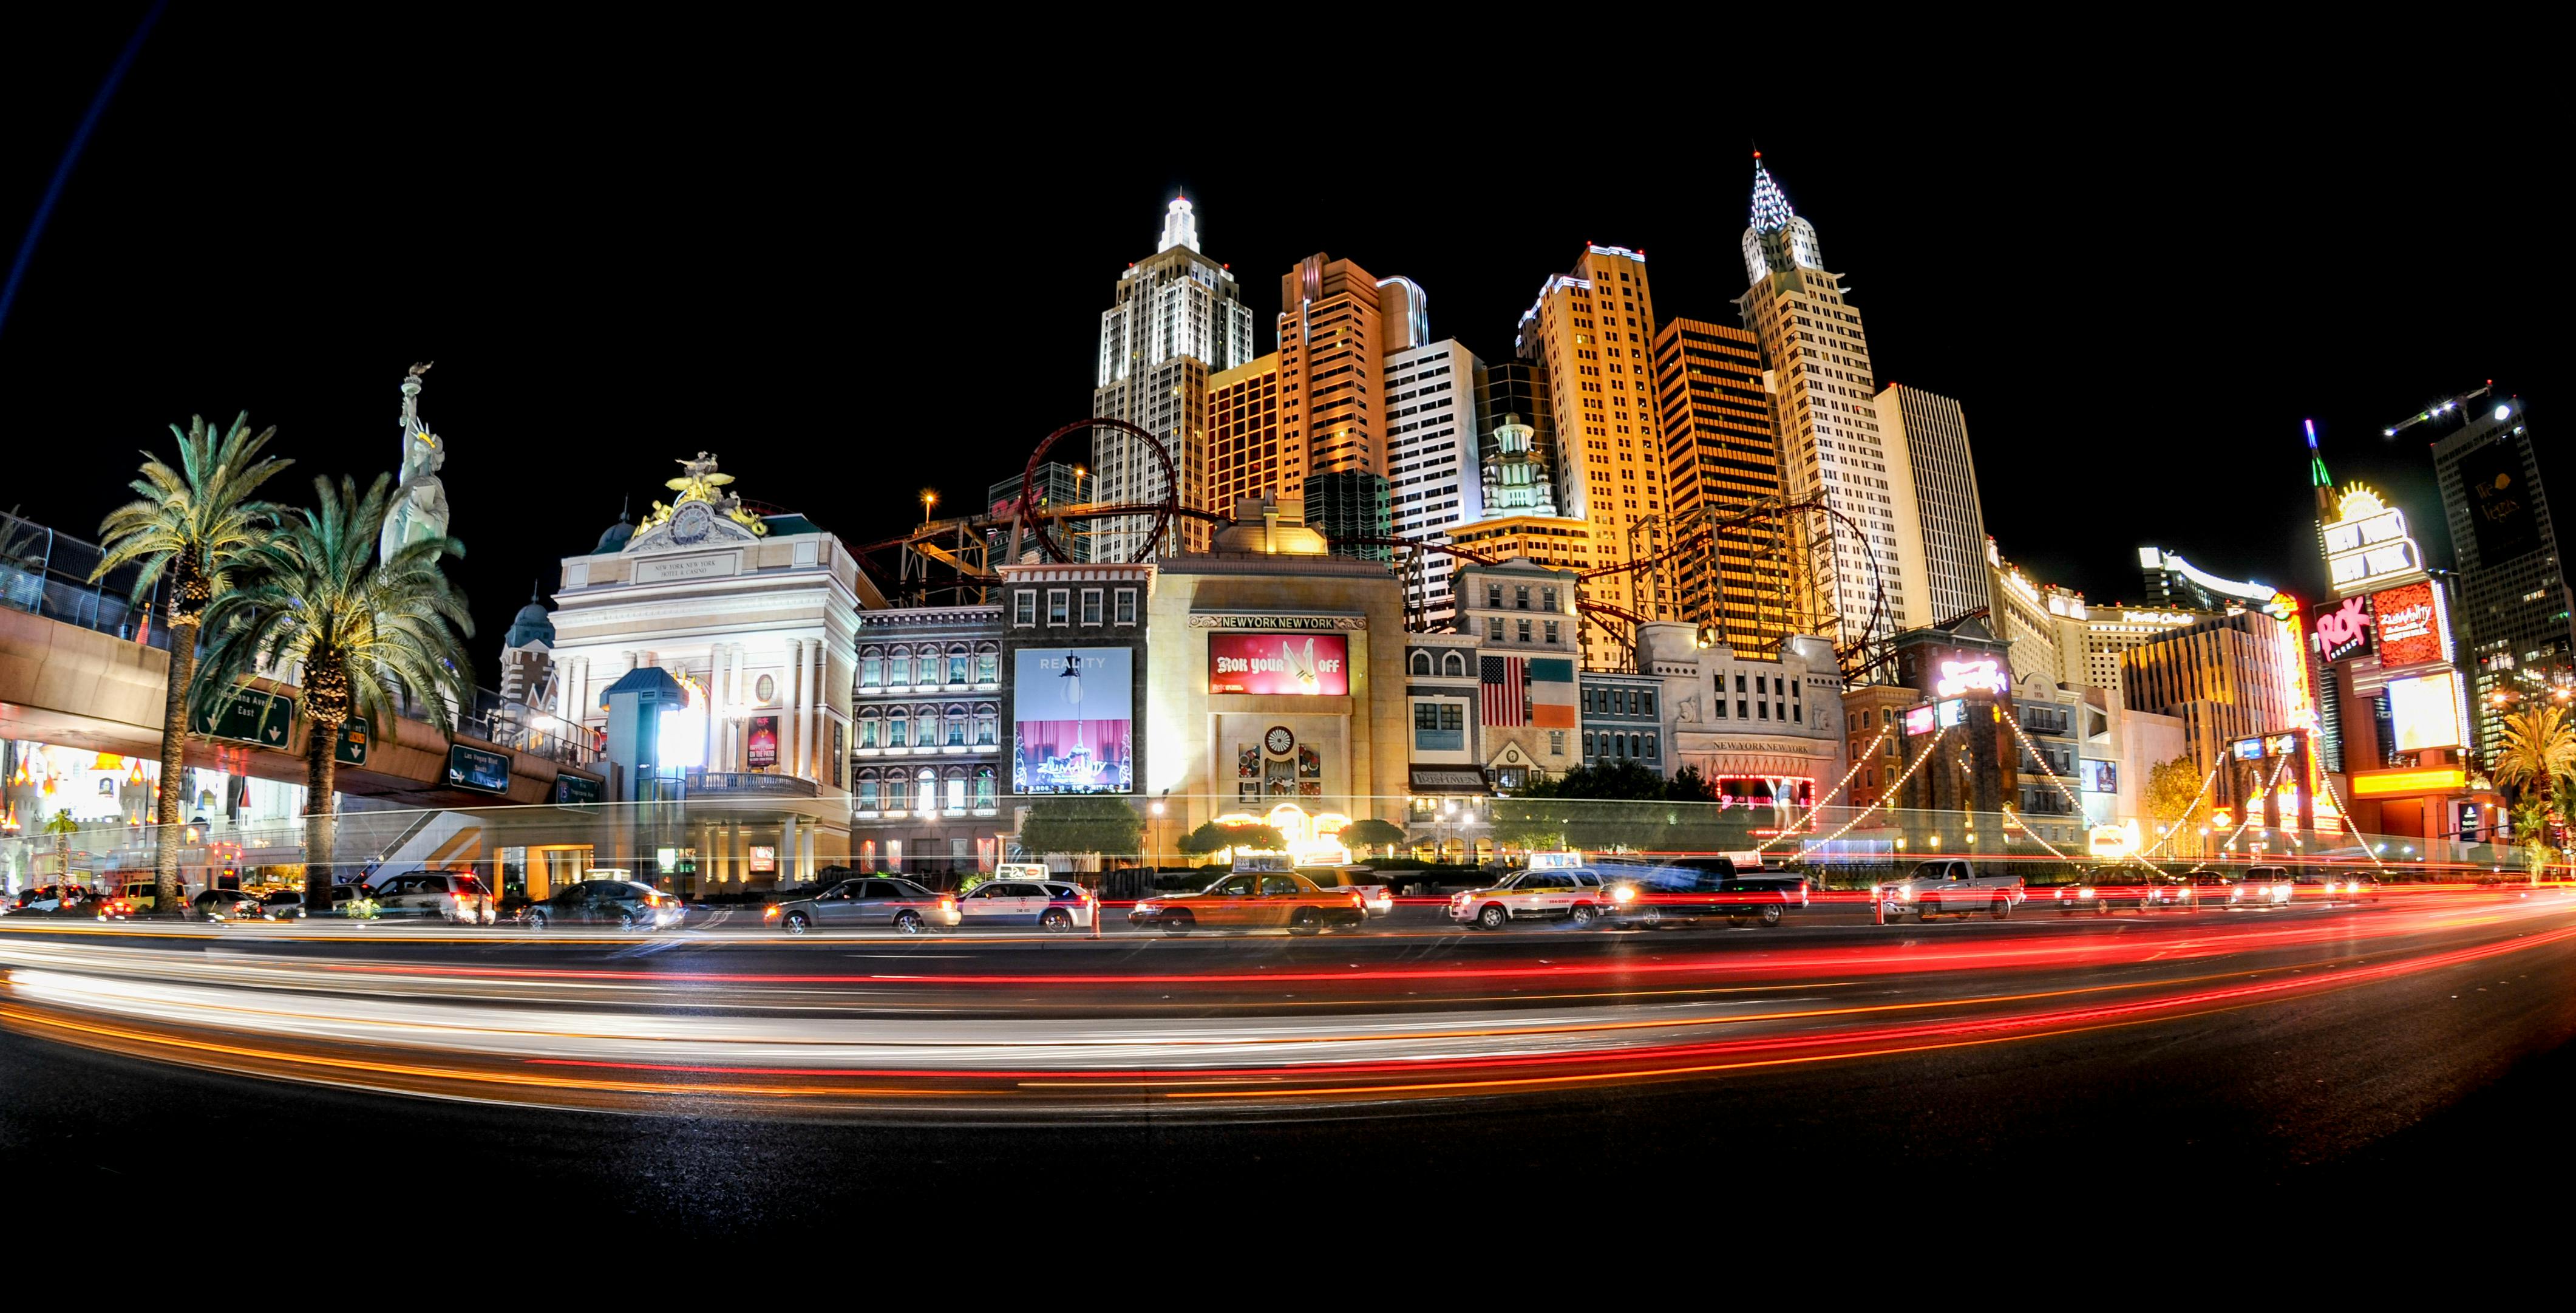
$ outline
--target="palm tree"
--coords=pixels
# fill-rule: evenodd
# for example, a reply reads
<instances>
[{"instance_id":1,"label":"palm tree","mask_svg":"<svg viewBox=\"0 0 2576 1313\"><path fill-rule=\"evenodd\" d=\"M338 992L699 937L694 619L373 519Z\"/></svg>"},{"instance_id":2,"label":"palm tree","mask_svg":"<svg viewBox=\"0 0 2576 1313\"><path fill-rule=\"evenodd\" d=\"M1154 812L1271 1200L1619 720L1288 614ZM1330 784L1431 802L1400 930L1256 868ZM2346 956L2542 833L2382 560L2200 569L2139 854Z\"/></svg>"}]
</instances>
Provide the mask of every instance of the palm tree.
<instances>
[{"instance_id":1,"label":"palm tree","mask_svg":"<svg viewBox=\"0 0 2576 1313\"><path fill-rule=\"evenodd\" d=\"M260 486L293 462L259 455L275 434L274 426L253 437L244 411L230 427L219 432L195 415L184 433L172 425L182 458L176 470L147 451L140 478L130 483L139 498L108 513L101 526L103 549L91 582L127 565L138 565L132 601L143 606L157 583L168 584L169 657L156 803L155 885L157 909L178 906L180 845L173 841L182 807L187 702L198 658L198 635L208 600L230 589L232 576L245 557L270 537L283 509L253 496Z\"/></svg>"},{"instance_id":2,"label":"palm tree","mask_svg":"<svg viewBox=\"0 0 2576 1313\"><path fill-rule=\"evenodd\" d=\"M2545 703L2523 713L2504 717L2503 747L2492 769L2495 780L2515 790L2522 801L2516 810L2517 838L2534 847L2529 854L2535 883L2548 859L2547 827L2552 815L2551 796L2562 783L2576 782L2576 727L2570 727L2565 708Z\"/></svg>"},{"instance_id":3,"label":"palm tree","mask_svg":"<svg viewBox=\"0 0 2576 1313\"><path fill-rule=\"evenodd\" d=\"M42 827L43 831L54 836L58 865L56 884L58 895L70 886L70 839L79 829L78 823L67 809L58 809L54 816L45 821Z\"/></svg>"},{"instance_id":4,"label":"palm tree","mask_svg":"<svg viewBox=\"0 0 2576 1313\"><path fill-rule=\"evenodd\" d=\"M473 632L465 598L441 572L439 559L462 557L464 546L452 538L424 538L379 561L378 536L388 510L393 480L381 475L362 496L352 479L316 479L317 506L294 516L247 560L239 586L216 599L205 618L212 637L194 699L207 710L236 695L242 677L299 665L305 719L307 907L327 907L333 875L332 797L339 731L354 714L365 714L386 736L407 702L448 733L474 694L469 658L460 640Z\"/></svg>"}]
</instances>

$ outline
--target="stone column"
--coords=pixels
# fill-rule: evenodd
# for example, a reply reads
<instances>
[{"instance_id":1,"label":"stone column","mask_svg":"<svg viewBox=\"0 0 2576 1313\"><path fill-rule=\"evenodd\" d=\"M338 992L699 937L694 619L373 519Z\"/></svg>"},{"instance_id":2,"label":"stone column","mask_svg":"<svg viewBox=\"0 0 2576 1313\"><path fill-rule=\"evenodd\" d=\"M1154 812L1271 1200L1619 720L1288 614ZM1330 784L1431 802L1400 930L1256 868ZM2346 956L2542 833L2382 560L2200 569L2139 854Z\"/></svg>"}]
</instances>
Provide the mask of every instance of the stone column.
<instances>
[{"instance_id":1,"label":"stone column","mask_svg":"<svg viewBox=\"0 0 2576 1313\"><path fill-rule=\"evenodd\" d=\"M830 703L826 683L829 671L828 647L822 640L815 640L811 646L813 669L806 713L809 748L807 775L819 783L829 777L826 758L829 752L828 717L824 709Z\"/></svg>"},{"instance_id":2,"label":"stone column","mask_svg":"<svg viewBox=\"0 0 2576 1313\"><path fill-rule=\"evenodd\" d=\"M775 877L779 883L787 883L796 877L794 855L796 848L799 817L791 813L782 821L780 836L776 853L776 870Z\"/></svg>"},{"instance_id":3,"label":"stone column","mask_svg":"<svg viewBox=\"0 0 2576 1313\"><path fill-rule=\"evenodd\" d=\"M787 645L788 669L786 673L786 683L789 696L780 716L781 745L779 769L781 774L801 775L802 747L800 740L801 712L805 697L804 680L805 669L803 640L790 640Z\"/></svg>"},{"instance_id":4,"label":"stone column","mask_svg":"<svg viewBox=\"0 0 2576 1313\"><path fill-rule=\"evenodd\" d=\"M809 820L802 828L801 875L808 880L813 879L818 871L817 853L819 836L816 823Z\"/></svg>"}]
</instances>

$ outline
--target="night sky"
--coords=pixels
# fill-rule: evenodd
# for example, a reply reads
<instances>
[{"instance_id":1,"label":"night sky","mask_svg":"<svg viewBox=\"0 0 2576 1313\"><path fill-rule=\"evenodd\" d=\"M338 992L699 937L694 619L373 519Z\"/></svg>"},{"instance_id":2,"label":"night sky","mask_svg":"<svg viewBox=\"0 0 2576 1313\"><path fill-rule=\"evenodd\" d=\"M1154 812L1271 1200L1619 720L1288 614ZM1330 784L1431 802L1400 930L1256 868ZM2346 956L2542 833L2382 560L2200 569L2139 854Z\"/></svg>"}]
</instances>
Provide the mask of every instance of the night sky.
<instances>
[{"instance_id":1,"label":"night sky","mask_svg":"<svg viewBox=\"0 0 2576 1313\"><path fill-rule=\"evenodd\" d=\"M434 360L422 411L450 445L445 477L486 663L532 583L707 448L751 499L796 508L855 544L900 530L927 484L958 505L1020 467L1039 436L1088 412L1097 324L1124 266L1151 253L1165 200L1183 187L1199 205L1204 249L1242 278L1268 350L1280 273L1318 249L1424 285L1433 329L1496 361L1539 284L1593 241L1646 250L1660 313L1733 322L1755 144L1864 314L1881 377L1957 397L1966 408L1988 528L2033 575L2108 600L2138 596L2134 547L2152 541L2217 572L2319 594L2300 419L2317 419L2334 476L2376 482L2404 503L2435 561L2448 559L2424 438L2380 429L2485 379L2538 403L2544 443L2567 368L2555 328L2569 273L2547 197L2567 189L2564 107L2519 102L2510 76L2444 91L2440 79L2243 67L1960 71L1935 95L1787 120L1700 68L1635 69L1623 107L1532 121L1511 85L1360 77L1330 152L1295 144L1249 60L1232 95L1147 126L1130 104L1110 129L1086 107L1141 75L1127 56L1017 69L979 59L934 69L891 58L895 37L784 26L718 32L641 23L469 26L427 7L271 21L203 7L164 15L88 138L0 329L0 380L20 458L0 503L85 538L169 422L248 410L299 463L279 492L303 501L314 473L373 475L398 463L396 384L411 361ZM60 158L145 6L102 5L0 41L0 235L13 258Z\"/></svg>"}]
</instances>

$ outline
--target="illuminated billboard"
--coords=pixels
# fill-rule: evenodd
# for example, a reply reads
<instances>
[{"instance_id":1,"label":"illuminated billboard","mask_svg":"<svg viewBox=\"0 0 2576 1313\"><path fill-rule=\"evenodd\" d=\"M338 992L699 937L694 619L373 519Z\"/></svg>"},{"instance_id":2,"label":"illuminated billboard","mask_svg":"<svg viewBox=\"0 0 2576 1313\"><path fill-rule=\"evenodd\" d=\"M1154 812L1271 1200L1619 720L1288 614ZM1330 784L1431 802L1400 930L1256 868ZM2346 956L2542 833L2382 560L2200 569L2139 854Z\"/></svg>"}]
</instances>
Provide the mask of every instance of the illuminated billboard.
<instances>
[{"instance_id":1,"label":"illuminated billboard","mask_svg":"<svg viewBox=\"0 0 2576 1313\"><path fill-rule=\"evenodd\" d=\"M1098 648L1024 648L1014 654L1013 689L1014 748L1013 789L1017 794L1130 793L1134 786L1132 747L1132 651L1124 647Z\"/></svg>"},{"instance_id":2,"label":"illuminated billboard","mask_svg":"<svg viewBox=\"0 0 2576 1313\"><path fill-rule=\"evenodd\" d=\"M2235 740L2232 744L2232 754L2235 759L2242 761L2261 761L2265 754L2265 742L2261 737Z\"/></svg>"},{"instance_id":3,"label":"illuminated billboard","mask_svg":"<svg viewBox=\"0 0 2576 1313\"><path fill-rule=\"evenodd\" d=\"M1904 715L1904 730L1907 735L1912 736L1930 733L1935 727L1935 709L1928 704L1907 710Z\"/></svg>"},{"instance_id":4,"label":"illuminated billboard","mask_svg":"<svg viewBox=\"0 0 2576 1313\"><path fill-rule=\"evenodd\" d=\"M2393 668L2449 660L2450 647L2445 610L2437 586L2428 580L2377 592L2370 601L2378 633L2379 658L2383 667Z\"/></svg>"},{"instance_id":5,"label":"illuminated billboard","mask_svg":"<svg viewBox=\"0 0 2576 1313\"><path fill-rule=\"evenodd\" d=\"M2463 746L2458 677L2454 671L2442 670L2418 677L2391 680L2385 689L2399 752Z\"/></svg>"},{"instance_id":6,"label":"illuminated billboard","mask_svg":"<svg viewBox=\"0 0 2576 1313\"><path fill-rule=\"evenodd\" d=\"M1209 691L1213 694L1314 695L1348 695L1348 638L1343 634L1214 632L1209 635Z\"/></svg>"},{"instance_id":7,"label":"illuminated billboard","mask_svg":"<svg viewBox=\"0 0 2576 1313\"><path fill-rule=\"evenodd\" d=\"M2314 644L2324 662L2330 665L2359 654L2368 648L2373 620L2368 596L2346 597L2333 608L2318 611L2315 616Z\"/></svg>"},{"instance_id":8,"label":"illuminated billboard","mask_svg":"<svg viewBox=\"0 0 2576 1313\"><path fill-rule=\"evenodd\" d=\"M2337 500L2337 519L2321 526L2330 578L2339 596L2362 591L2374 584L2422 571L2422 561L2415 541L2407 535L2404 513L2386 505L2374 491L2355 483Z\"/></svg>"},{"instance_id":9,"label":"illuminated billboard","mask_svg":"<svg viewBox=\"0 0 2576 1313\"><path fill-rule=\"evenodd\" d=\"M2116 762L2091 759L2080 759L2079 764L2083 792L2117 793Z\"/></svg>"},{"instance_id":10,"label":"illuminated billboard","mask_svg":"<svg viewBox=\"0 0 2576 1313\"><path fill-rule=\"evenodd\" d=\"M1953 727L1964 723L1966 711L1964 700L1952 699L1939 702L1935 705L1937 723L1944 728Z\"/></svg>"}]
</instances>

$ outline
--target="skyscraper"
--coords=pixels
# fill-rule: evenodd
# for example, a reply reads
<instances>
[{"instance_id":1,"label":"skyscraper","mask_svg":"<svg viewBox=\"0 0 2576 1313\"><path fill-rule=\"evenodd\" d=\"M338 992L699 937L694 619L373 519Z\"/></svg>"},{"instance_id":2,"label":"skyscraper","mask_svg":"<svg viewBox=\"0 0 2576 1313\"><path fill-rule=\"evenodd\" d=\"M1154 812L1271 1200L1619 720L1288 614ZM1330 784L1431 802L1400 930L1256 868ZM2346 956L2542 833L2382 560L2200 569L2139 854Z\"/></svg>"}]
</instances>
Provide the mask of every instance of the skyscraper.
<instances>
[{"instance_id":1,"label":"skyscraper","mask_svg":"<svg viewBox=\"0 0 2576 1313\"><path fill-rule=\"evenodd\" d=\"M2571 597L2542 480L2521 399L2483 391L2453 403L2465 422L2433 443L2432 452L2459 574L2461 646L2473 685L2476 749L2490 762L2499 750L2504 715L2526 710L2532 697L2545 699L2576 682L2576 645L2571 645Z\"/></svg>"},{"instance_id":2,"label":"skyscraper","mask_svg":"<svg viewBox=\"0 0 2576 1313\"><path fill-rule=\"evenodd\" d=\"M1230 513L1236 502L1245 498L1274 497L1297 486L1280 478L1282 468L1279 357L1276 352L1209 376L1210 428L1206 485L1207 508Z\"/></svg>"},{"instance_id":3,"label":"skyscraper","mask_svg":"<svg viewBox=\"0 0 2576 1313\"><path fill-rule=\"evenodd\" d=\"M1477 447L1481 421L1477 408L1480 365L1476 357L1453 338L1397 349L1384 359L1385 403L1394 536L1432 543L1448 543L1450 527L1484 515ZM1454 613L1450 589L1451 556L1426 549L1419 577L1407 574L1408 610L1419 613L1433 628L1444 627ZM1427 323L1419 319L1422 297L1418 288L1404 281L1406 306L1413 312L1412 332L1428 333Z\"/></svg>"},{"instance_id":4,"label":"skyscraper","mask_svg":"<svg viewBox=\"0 0 2576 1313\"><path fill-rule=\"evenodd\" d=\"M1254 324L1232 273L1200 252L1196 218L1185 196L1170 202L1156 253L1121 275L1114 307L1102 314L1093 415L1129 422L1156 436L1168 453L1182 505L1204 506L1206 493L1197 483L1206 468L1206 393L1209 374L1253 360ZM1092 464L1099 483L1096 500L1112 504L1139 504L1158 500L1167 494L1164 466L1133 436L1102 428L1094 431ZM1095 525L1094 560L1131 560L1151 522L1137 516ZM1166 553L1201 544L1205 528L1185 519L1160 548Z\"/></svg>"},{"instance_id":5,"label":"skyscraper","mask_svg":"<svg viewBox=\"0 0 2576 1313\"><path fill-rule=\"evenodd\" d=\"M1901 457L1905 473L1888 481L1896 485L1897 555L1901 575L1915 585L1913 595L1921 621L1935 625L1991 603L1988 584L1984 525L1963 411L1956 400L1891 383L1872 402L1893 474Z\"/></svg>"},{"instance_id":6,"label":"skyscraper","mask_svg":"<svg viewBox=\"0 0 2576 1313\"><path fill-rule=\"evenodd\" d=\"M1303 482L1302 496L1306 526L1321 532L1332 545L1332 554L1384 563L1394 559L1392 547L1358 540L1393 537L1389 482L1383 475L1357 470L1340 470L1308 475Z\"/></svg>"},{"instance_id":7,"label":"skyscraper","mask_svg":"<svg viewBox=\"0 0 2576 1313\"><path fill-rule=\"evenodd\" d=\"M1517 355L1545 366L1555 405L1558 509L1567 517L1589 522L1596 566L1658 555L1669 544L1665 471L1649 348L1658 329L1642 251L1588 244L1574 271L1546 279L1534 304L1520 319ZM1598 575L1586 583L1586 598L1650 619L1670 619L1675 607L1668 586L1658 594L1647 571ZM1586 620L1581 650L1587 670L1625 667L1630 657L1616 635L1596 620Z\"/></svg>"},{"instance_id":8,"label":"skyscraper","mask_svg":"<svg viewBox=\"0 0 2576 1313\"><path fill-rule=\"evenodd\" d=\"M1898 498L1913 495L1898 481L1904 456L1889 452L1872 399L1875 388L1864 323L1842 293L1840 276L1823 269L1816 229L1793 210L1757 154L1750 225L1741 239L1751 286L1738 303L1745 323L1760 342L1773 376L1772 411L1791 499L1823 501L1846 519L1810 514L1802 568L1808 573L1802 629L1825 634L1841 645L1857 641L1872 620L1875 588L1884 590L1889 614L1879 623L1878 636L1947 617L1925 615L1917 580L1906 576L1900 557Z\"/></svg>"},{"instance_id":9,"label":"skyscraper","mask_svg":"<svg viewBox=\"0 0 2576 1313\"><path fill-rule=\"evenodd\" d=\"M1783 526L1776 516L1727 524L1747 510L1780 497L1782 476L1758 341L1745 329L1680 317L1663 324L1653 346L1671 519L1683 548L1661 572L1674 591L1677 614L1699 626L1702 636L1746 655L1775 651L1794 632L1790 602L1800 589L1788 578L1788 556L1774 540ZM1693 537L1699 529L1720 523L1728 526L1709 537Z\"/></svg>"},{"instance_id":10,"label":"skyscraper","mask_svg":"<svg viewBox=\"0 0 2576 1313\"><path fill-rule=\"evenodd\" d=\"M1278 330L1283 446L1282 478L1295 487L1309 474L1351 470L1382 474L1387 470L1383 402L1385 334L1377 279L1353 262L1317 253L1299 262L1282 280Z\"/></svg>"}]
</instances>

